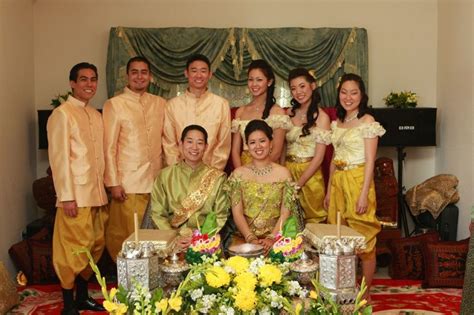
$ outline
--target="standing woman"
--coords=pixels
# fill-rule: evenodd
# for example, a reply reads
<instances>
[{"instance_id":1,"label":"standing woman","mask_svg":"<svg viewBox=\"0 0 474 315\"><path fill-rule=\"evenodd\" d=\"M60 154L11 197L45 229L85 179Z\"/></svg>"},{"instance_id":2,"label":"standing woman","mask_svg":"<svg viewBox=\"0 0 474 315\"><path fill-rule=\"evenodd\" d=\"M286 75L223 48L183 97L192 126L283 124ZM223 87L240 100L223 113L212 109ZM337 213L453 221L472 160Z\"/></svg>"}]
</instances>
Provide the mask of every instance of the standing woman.
<instances>
[{"instance_id":1,"label":"standing woman","mask_svg":"<svg viewBox=\"0 0 474 315\"><path fill-rule=\"evenodd\" d=\"M286 135L287 148L286 151L286 166L290 171L294 180L301 189L299 193L299 199L304 210L304 219L305 223L318 223L325 222L327 218L327 212L324 207L325 189L325 185L322 173L320 167L324 157L326 145L330 144L330 121L329 117L318 105L321 99L317 88L315 78L305 69L300 68L290 71L288 81L293 98L291 101L292 107L288 110L288 114L291 118L292 126Z\"/></svg>"},{"instance_id":2,"label":"standing woman","mask_svg":"<svg viewBox=\"0 0 474 315\"><path fill-rule=\"evenodd\" d=\"M248 147L248 151L251 156L251 162L235 169L229 179L229 187L233 218L238 230L233 239L233 244L250 243L262 245L267 253L270 250L275 240L276 235L280 231L283 224L295 207L296 192L294 187L291 183L291 175L287 169L271 160L270 153L273 145L272 138L272 128L263 120L251 120L245 129L245 137Z\"/></svg>"},{"instance_id":3,"label":"standing woman","mask_svg":"<svg viewBox=\"0 0 474 315\"><path fill-rule=\"evenodd\" d=\"M368 98L363 81L360 76L350 73L342 76L338 91L338 100L336 104L337 120L331 123L332 135L332 143L334 147L334 153L330 168L329 186L324 205L328 207L328 222L336 225L337 211L341 213L342 222L365 236L367 248L357 254L362 261L362 271L368 285L368 294L375 270L376 264L376 255L375 251L376 237L380 230L381 226L375 215L376 209L376 200L373 177L378 138L385 133L384 128L368 113Z\"/></svg>"},{"instance_id":4,"label":"standing woman","mask_svg":"<svg viewBox=\"0 0 474 315\"><path fill-rule=\"evenodd\" d=\"M232 143L231 156L234 168L244 165L250 162L250 156L247 145L243 142L245 128L250 121L256 119L261 119L266 121L269 126L273 129L273 148L270 154L271 161L278 162L282 153L286 130L290 127L290 121L284 110L277 104L274 96L275 82L275 77L272 69L266 61L259 59L251 62L248 72L248 88L253 97L250 103L237 109L231 128L232 136Z\"/></svg>"}]
</instances>

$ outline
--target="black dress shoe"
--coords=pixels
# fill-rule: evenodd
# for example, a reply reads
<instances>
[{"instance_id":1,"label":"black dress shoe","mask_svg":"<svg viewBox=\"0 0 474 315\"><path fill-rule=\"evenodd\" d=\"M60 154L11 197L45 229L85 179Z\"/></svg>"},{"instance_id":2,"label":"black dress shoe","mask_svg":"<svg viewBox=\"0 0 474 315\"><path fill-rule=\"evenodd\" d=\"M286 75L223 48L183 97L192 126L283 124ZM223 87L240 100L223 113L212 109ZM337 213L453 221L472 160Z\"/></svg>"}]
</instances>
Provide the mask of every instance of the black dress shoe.
<instances>
[{"instance_id":1,"label":"black dress shoe","mask_svg":"<svg viewBox=\"0 0 474 315\"><path fill-rule=\"evenodd\" d=\"M91 297L89 297L85 300L81 301L76 301L76 307L78 310L82 310L101 311L105 311L105 308L95 300Z\"/></svg>"},{"instance_id":2,"label":"black dress shoe","mask_svg":"<svg viewBox=\"0 0 474 315\"><path fill-rule=\"evenodd\" d=\"M69 308L66 308L62 309L61 314L62 315L78 315L80 314L77 308L73 307Z\"/></svg>"}]
</instances>

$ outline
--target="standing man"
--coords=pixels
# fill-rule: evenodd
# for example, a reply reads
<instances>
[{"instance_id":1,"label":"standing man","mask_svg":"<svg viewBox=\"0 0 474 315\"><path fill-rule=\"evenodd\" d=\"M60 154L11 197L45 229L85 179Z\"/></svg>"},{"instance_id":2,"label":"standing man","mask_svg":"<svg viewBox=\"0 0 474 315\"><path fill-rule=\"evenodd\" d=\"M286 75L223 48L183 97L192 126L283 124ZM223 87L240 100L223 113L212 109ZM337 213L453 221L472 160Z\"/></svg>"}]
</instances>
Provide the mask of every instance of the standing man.
<instances>
[{"instance_id":1,"label":"standing man","mask_svg":"<svg viewBox=\"0 0 474 315\"><path fill-rule=\"evenodd\" d=\"M102 311L105 309L88 295L87 284L92 272L86 255L74 255L73 250L83 248L88 248L96 262L101 258L105 243L104 233L108 214L106 193L104 187L103 125L100 113L89 105L89 101L96 93L98 76L97 69L94 65L84 62L76 65L71 69L69 77L72 94L65 102L54 110L47 123L47 130L49 146L48 152L57 199L57 207L53 237L53 264L62 288L64 307L61 314L72 315L79 314L79 310L91 310ZM75 302L73 294L74 284L76 284L76 297Z\"/></svg>"},{"instance_id":2,"label":"standing man","mask_svg":"<svg viewBox=\"0 0 474 315\"><path fill-rule=\"evenodd\" d=\"M134 230L134 213L138 212L139 225L149 201L154 179L162 166L162 147L161 142L163 127L165 100L161 97L146 93L151 79L150 64L146 58L138 56L128 60L127 67L128 84L123 93L110 99L105 103L103 113L106 170L105 168L105 183L112 195L110 206L110 218L106 233L106 247L111 257L115 262L123 242Z\"/></svg>"},{"instance_id":3,"label":"standing man","mask_svg":"<svg viewBox=\"0 0 474 315\"><path fill-rule=\"evenodd\" d=\"M230 123L230 109L227 100L208 91L208 82L212 75L210 68L210 62L206 56L198 54L192 56L188 59L184 73L188 81L188 87L185 93L170 100L166 106L164 128L163 147L167 165L172 165L183 159L179 151L178 146L181 134L184 128L189 125L194 124L200 125L205 128L209 136L208 141L208 147L204 155L203 160L207 165L223 170L227 162L230 152L231 144Z\"/></svg>"}]
</instances>

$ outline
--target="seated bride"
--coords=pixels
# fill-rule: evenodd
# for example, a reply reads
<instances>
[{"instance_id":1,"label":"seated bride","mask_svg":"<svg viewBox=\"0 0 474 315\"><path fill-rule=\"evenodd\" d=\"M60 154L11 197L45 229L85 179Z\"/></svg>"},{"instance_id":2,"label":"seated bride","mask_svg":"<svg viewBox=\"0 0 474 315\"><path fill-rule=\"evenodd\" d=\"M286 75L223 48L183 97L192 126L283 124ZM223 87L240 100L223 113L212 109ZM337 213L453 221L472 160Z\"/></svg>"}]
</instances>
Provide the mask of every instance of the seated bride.
<instances>
[{"instance_id":1,"label":"seated bride","mask_svg":"<svg viewBox=\"0 0 474 315\"><path fill-rule=\"evenodd\" d=\"M156 178L152 189L150 210L152 221L156 228L161 230L180 229L179 245L183 248L187 248L191 243L192 231L202 226L207 215L213 211L216 215L218 231L223 227L228 217L229 207L228 197L224 190L226 179L225 173L203 163L202 159L207 147L207 131L199 125L189 125L183 130L179 146L184 160L174 165L164 168Z\"/></svg>"},{"instance_id":2,"label":"seated bride","mask_svg":"<svg viewBox=\"0 0 474 315\"><path fill-rule=\"evenodd\" d=\"M291 174L286 168L271 161L270 154L272 147L272 128L263 120L253 120L245 127L245 138L251 158L251 162L234 170L229 179L229 186L233 218L238 231L233 237L232 244L236 245L244 242L262 245L267 253L275 242L275 238L280 231L283 223L289 216L291 212L296 210L295 187L291 182Z\"/></svg>"}]
</instances>

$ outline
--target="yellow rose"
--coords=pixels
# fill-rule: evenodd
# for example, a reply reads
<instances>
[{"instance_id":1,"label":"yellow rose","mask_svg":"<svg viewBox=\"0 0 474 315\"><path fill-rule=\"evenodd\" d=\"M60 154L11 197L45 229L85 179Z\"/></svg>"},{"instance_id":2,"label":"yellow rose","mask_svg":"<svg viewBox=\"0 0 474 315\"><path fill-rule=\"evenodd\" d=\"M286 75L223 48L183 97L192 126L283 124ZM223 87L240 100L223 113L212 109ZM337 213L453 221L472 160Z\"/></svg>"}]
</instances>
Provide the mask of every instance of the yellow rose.
<instances>
[{"instance_id":1,"label":"yellow rose","mask_svg":"<svg viewBox=\"0 0 474 315\"><path fill-rule=\"evenodd\" d=\"M257 303L257 299L255 291L247 290L239 290L235 296L234 294L235 306L238 308L243 311L249 311L253 310L256 306Z\"/></svg>"},{"instance_id":2,"label":"yellow rose","mask_svg":"<svg viewBox=\"0 0 474 315\"><path fill-rule=\"evenodd\" d=\"M249 272L243 272L235 277L234 281L236 284L238 289L242 290L246 289L247 290L254 290L256 286L257 282L257 280L253 274Z\"/></svg>"},{"instance_id":3,"label":"yellow rose","mask_svg":"<svg viewBox=\"0 0 474 315\"><path fill-rule=\"evenodd\" d=\"M248 270L249 266L249 262L248 259L240 256L231 256L225 263L225 264L235 270L237 274L239 274Z\"/></svg>"},{"instance_id":4,"label":"yellow rose","mask_svg":"<svg viewBox=\"0 0 474 315\"><path fill-rule=\"evenodd\" d=\"M217 288L228 285L230 281L230 277L228 273L221 267L217 266L212 266L207 272L205 276L207 283L212 287Z\"/></svg>"},{"instance_id":5,"label":"yellow rose","mask_svg":"<svg viewBox=\"0 0 474 315\"><path fill-rule=\"evenodd\" d=\"M173 297L175 298L170 298L168 303L171 309L177 312L181 309L182 302L182 298L180 297Z\"/></svg>"},{"instance_id":6,"label":"yellow rose","mask_svg":"<svg viewBox=\"0 0 474 315\"><path fill-rule=\"evenodd\" d=\"M165 312L168 305L168 299L164 298L159 301L160 302L155 302L155 306L158 312Z\"/></svg>"},{"instance_id":7,"label":"yellow rose","mask_svg":"<svg viewBox=\"0 0 474 315\"><path fill-rule=\"evenodd\" d=\"M277 267L273 265L269 265L267 264L260 267L258 276L260 281L261 286L266 287L270 286L274 283L280 283L282 278L282 274L281 270Z\"/></svg>"}]
</instances>

